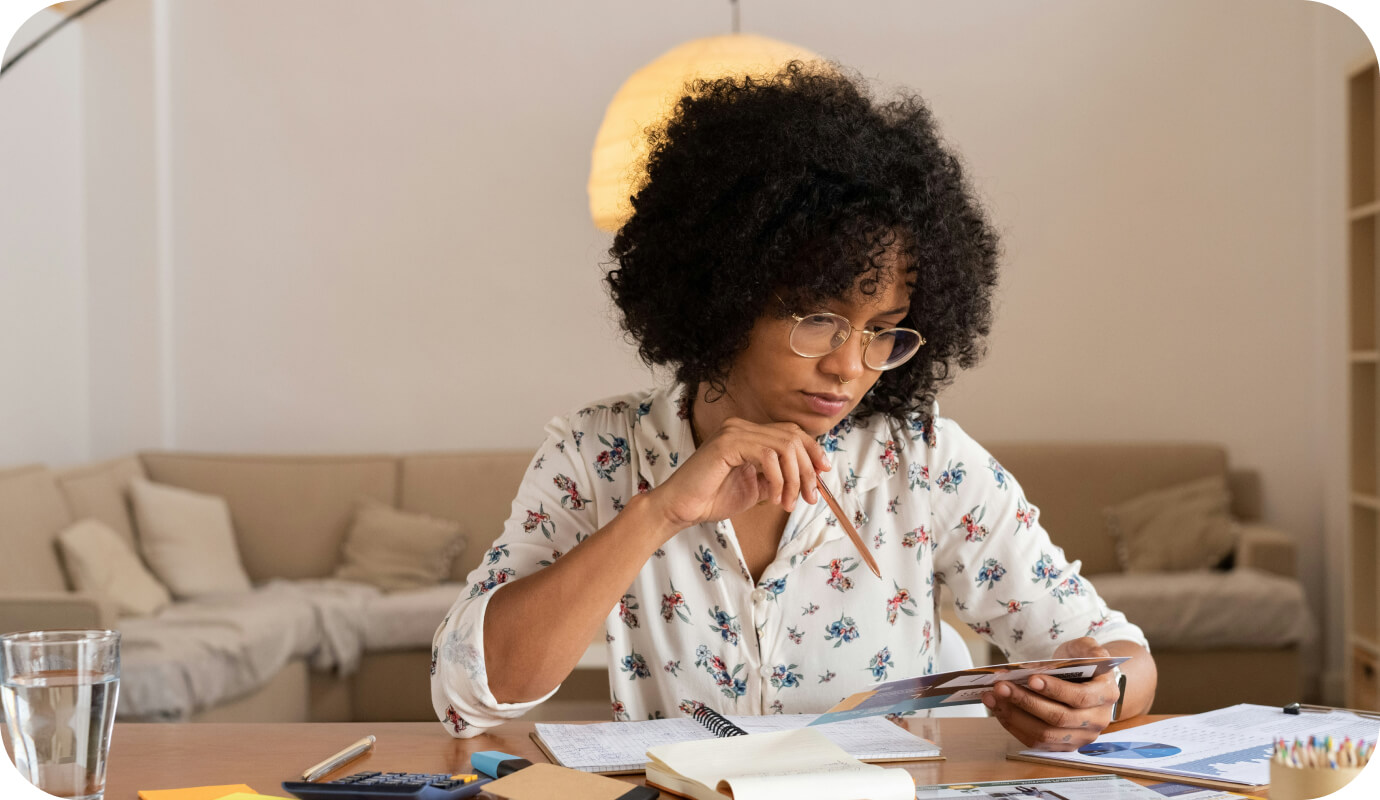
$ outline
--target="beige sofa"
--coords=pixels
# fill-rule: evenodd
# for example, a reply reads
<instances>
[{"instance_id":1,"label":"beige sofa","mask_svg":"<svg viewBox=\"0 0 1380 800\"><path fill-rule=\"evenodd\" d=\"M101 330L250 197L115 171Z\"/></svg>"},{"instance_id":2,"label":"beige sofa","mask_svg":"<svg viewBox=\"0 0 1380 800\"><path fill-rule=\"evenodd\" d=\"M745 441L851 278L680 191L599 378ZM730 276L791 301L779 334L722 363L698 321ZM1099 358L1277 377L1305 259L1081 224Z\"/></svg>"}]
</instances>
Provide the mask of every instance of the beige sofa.
<instances>
[{"instance_id":1,"label":"beige sofa","mask_svg":"<svg viewBox=\"0 0 1380 800\"><path fill-rule=\"evenodd\" d=\"M305 647L292 652L276 672L190 713L193 720L430 720L429 677L430 635L460 590L463 577L482 560L509 513L510 501L531 455L525 451L344 456L256 456L155 452L56 472L34 465L0 473L0 631L53 627L87 627L121 625L101 604L68 590L53 542L57 533L77 519L95 516L134 541L137 535L125 488L136 474L156 482L221 496L228 502L244 567L256 584L326 578L334 571L357 497L367 496L399 508L462 522L468 543L452 572L453 583L429 590L372 597L363 608L363 654L351 675L311 668ZM1308 617L1294 573L1294 545L1288 536L1259 525L1259 482L1251 473L1228 472L1225 451L1206 445L997 444L989 447L1041 509L1041 521L1108 599L1146 629L1162 671L1156 711L1194 711L1240 701L1281 703L1299 699L1299 654ZM1245 521L1234 572L1183 576L1119 576L1110 539L1103 533L1101 508L1145 492L1214 473L1230 475L1236 516ZM594 646L554 698L532 714L542 718L601 718L607 714L607 676L598 646ZM1274 617L1279 624L1240 627L1223 619ZM1262 595L1276 605L1270 614L1257 613Z\"/></svg>"},{"instance_id":2,"label":"beige sofa","mask_svg":"<svg viewBox=\"0 0 1380 800\"><path fill-rule=\"evenodd\" d=\"M105 627L126 625L93 599L69 591L53 540L66 525L85 517L96 517L133 541L138 535L128 503L128 483L135 475L227 499L243 564L253 582L326 578L332 574L358 497L366 496L402 509L462 521L469 542L452 569L453 583L433 589L379 596L364 607L364 651L357 668L348 677L308 668L309 653L294 652L274 675L261 675L256 687L192 711L193 720L432 720L429 692L430 638L437 624L463 587L458 583L481 559L509 513L510 499L531 456L522 452L341 456L251 456L150 452L131 457L55 472L37 464L0 472L0 631L57 627ZM565 707L565 712L604 715L608 703L602 699L593 708ZM606 682L599 674L589 681L577 675L570 690ZM249 620L247 636L261 632L262 620ZM257 643L245 641L246 659ZM127 656L124 670L129 683L131 659Z\"/></svg>"},{"instance_id":3,"label":"beige sofa","mask_svg":"<svg viewBox=\"0 0 1380 800\"><path fill-rule=\"evenodd\" d=\"M1082 570L1108 602L1145 630L1161 676L1153 710L1159 713L1190 713L1242 702L1284 705L1302 698L1301 651L1313 642L1316 626L1295 573L1296 547L1291 536L1261 523L1262 496L1259 476L1254 471L1229 469L1226 451L1218 446L1199 444L1122 444L996 443L988 449L1021 484L1028 498L1040 508L1040 521L1069 558L1082 560ZM1119 569L1113 540L1107 533L1102 510L1145 493L1214 475L1225 475L1232 497L1232 516L1240 523L1234 570L1219 572L1124 574Z\"/></svg>"}]
</instances>

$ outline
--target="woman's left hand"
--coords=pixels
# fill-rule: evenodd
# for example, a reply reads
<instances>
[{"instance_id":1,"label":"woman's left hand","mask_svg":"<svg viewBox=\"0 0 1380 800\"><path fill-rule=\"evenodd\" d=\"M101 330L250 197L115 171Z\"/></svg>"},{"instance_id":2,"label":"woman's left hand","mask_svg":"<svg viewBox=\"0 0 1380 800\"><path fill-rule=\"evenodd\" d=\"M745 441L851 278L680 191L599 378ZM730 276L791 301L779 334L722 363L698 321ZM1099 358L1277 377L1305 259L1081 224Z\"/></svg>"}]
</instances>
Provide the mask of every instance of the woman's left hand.
<instances>
[{"instance_id":1,"label":"woman's left hand","mask_svg":"<svg viewBox=\"0 0 1380 800\"><path fill-rule=\"evenodd\" d=\"M1086 683L1074 683L1047 676L1032 676L1027 688L999 680L993 691L984 695L983 702L1007 730L1029 748L1064 751L1073 750L1096 739L1111 722L1120 691L1110 671ZM1110 653L1089 636L1062 643L1055 651L1053 658L1111 657Z\"/></svg>"}]
</instances>

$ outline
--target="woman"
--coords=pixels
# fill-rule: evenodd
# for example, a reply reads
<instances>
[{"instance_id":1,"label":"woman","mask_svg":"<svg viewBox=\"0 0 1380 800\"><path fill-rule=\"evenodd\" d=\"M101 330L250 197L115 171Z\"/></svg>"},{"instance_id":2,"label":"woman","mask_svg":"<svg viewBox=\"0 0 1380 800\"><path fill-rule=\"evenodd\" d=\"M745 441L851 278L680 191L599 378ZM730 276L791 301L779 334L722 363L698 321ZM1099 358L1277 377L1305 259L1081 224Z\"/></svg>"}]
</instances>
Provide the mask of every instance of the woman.
<instances>
[{"instance_id":1,"label":"woman","mask_svg":"<svg viewBox=\"0 0 1380 800\"><path fill-rule=\"evenodd\" d=\"M602 626L609 644L614 718L657 718L709 705L722 713L814 713L879 681L934 671L938 583L961 618L1013 659L1131 655L1122 716L1148 711L1155 684L1155 668L1140 630L1104 604L1044 532L1015 480L954 422L935 416L935 394L957 368L975 365L989 327L998 246L953 157L940 145L928 109L913 95L876 105L859 83L831 69L793 63L774 78L696 82L652 140L645 181L633 198L634 213L616 236L607 284L644 361L674 369L675 386L606 400L551 421L502 535L437 633L433 703L453 734L465 737L519 715L554 692ZM1005 727L1025 744L1068 750L1092 740L1111 721L1118 690L1109 674L1084 685L1037 678L1028 689L1003 683L984 701ZM883 579L872 575L819 496L816 477L831 487L880 565Z\"/></svg>"}]
</instances>

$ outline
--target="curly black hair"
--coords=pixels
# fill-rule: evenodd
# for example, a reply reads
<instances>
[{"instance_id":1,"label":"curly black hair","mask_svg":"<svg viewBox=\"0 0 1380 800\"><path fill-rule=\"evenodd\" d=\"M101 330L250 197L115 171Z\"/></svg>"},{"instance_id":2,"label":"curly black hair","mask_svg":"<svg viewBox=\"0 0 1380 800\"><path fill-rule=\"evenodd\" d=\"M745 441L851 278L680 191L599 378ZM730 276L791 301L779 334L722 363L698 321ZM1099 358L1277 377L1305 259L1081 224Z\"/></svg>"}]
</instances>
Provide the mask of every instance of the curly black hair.
<instances>
[{"instance_id":1,"label":"curly black hair","mask_svg":"<svg viewBox=\"0 0 1380 800\"><path fill-rule=\"evenodd\" d=\"M915 414L929 428L935 394L961 369L978 363L990 327L999 248L997 236L964 178L958 158L941 143L930 110L916 94L902 92L891 102L875 103L864 83L836 65L809 65L796 61L769 77L739 77L692 81L665 124L648 131L649 152L644 178L631 199L633 212L615 236L606 282L623 324L647 364L673 367L677 380L693 388L704 382L720 395L734 358L746 348L751 327L765 314L786 315L777 293L793 309L809 309L819 301L843 296L856 284L869 295L880 289L889 250L916 286L903 326L920 330L927 344L904 366L885 372L854 413L885 413L901 420Z\"/></svg>"}]
</instances>

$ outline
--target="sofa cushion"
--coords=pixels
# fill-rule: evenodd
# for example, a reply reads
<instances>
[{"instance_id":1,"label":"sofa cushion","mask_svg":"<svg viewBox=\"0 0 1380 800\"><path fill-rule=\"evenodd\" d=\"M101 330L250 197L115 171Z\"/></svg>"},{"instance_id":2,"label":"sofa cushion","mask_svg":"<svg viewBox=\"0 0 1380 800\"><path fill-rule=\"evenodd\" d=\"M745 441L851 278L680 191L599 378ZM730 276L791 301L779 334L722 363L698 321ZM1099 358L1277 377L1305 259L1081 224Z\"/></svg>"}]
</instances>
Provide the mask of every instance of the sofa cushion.
<instances>
[{"instance_id":1,"label":"sofa cushion","mask_svg":"<svg viewBox=\"0 0 1380 800\"><path fill-rule=\"evenodd\" d=\"M366 601L363 614L364 628L364 645L369 651L430 648L433 638L446 615L458 599L468 591L468 585L461 583L446 583L424 589L384 594Z\"/></svg>"},{"instance_id":2,"label":"sofa cushion","mask_svg":"<svg viewBox=\"0 0 1380 800\"><path fill-rule=\"evenodd\" d=\"M1311 641L1315 628L1299 581L1250 568L1240 567L1230 571L1202 571L1095 575L1087 578L1111 608L1122 612L1145 633L1152 649L1207 650L1237 647L1265 648L1298 645Z\"/></svg>"},{"instance_id":3,"label":"sofa cushion","mask_svg":"<svg viewBox=\"0 0 1380 800\"><path fill-rule=\"evenodd\" d=\"M140 455L150 480L223 497L229 505L244 566L251 579L261 582L274 578L326 578L338 567L340 551L358 497L367 496L395 506L397 484L397 460L388 456L269 456L211 455L149 452Z\"/></svg>"},{"instance_id":4,"label":"sofa cushion","mask_svg":"<svg viewBox=\"0 0 1380 800\"><path fill-rule=\"evenodd\" d=\"M1181 571L1214 568L1235 549L1238 529L1228 514L1230 502L1225 476L1215 475L1172 487L1153 491L1104 510L1109 533L1116 541L1117 555L1125 572Z\"/></svg>"},{"instance_id":5,"label":"sofa cushion","mask_svg":"<svg viewBox=\"0 0 1380 800\"><path fill-rule=\"evenodd\" d=\"M460 523L413 512L402 511L365 498L360 501L342 552L342 563L334 576L340 579L359 581L389 591L416 589L436 585L449 573L454 559L464 547Z\"/></svg>"},{"instance_id":6,"label":"sofa cushion","mask_svg":"<svg viewBox=\"0 0 1380 800\"><path fill-rule=\"evenodd\" d=\"M74 521L89 518L99 520L120 535L132 549L137 551L136 533L129 495L129 484L135 478L146 477L138 457L131 456L123 458L61 470L56 473L56 479Z\"/></svg>"},{"instance_id":7,"label":"sofa cushion","mask_svg":"<svg viewBox=\"0 0 1380 800\"><path fill-rule=\"evenodd\" d=\"M109 526L99 520L83 519L64 530L58 537L58 544L67 573L74 588L111 604L121 616L150 616L172 602L169 592L150 572L127 542Z\"/></svg>"},{"instance_id":8,"label":"sofa cushion","mask_svg":"<svg viewBox=\"0 0 1380 800\"><path fill-rule=\"evenodd\" d=\"M0 592L62 592L68 589L55 545L56 536L73 521L52 473L40 464L0 471L0 551L5 557L0 560Z\"/></svg>"},{"instance_id":9,"label":"sofa cushion","mask_svg":"<svg viewBox=\"0 0 1380 800\"><path fill-rule=\"evenodd\" d=\"M467 542L465 550L456 560L450 573L452 580L463 581L478 564L502 530L512 511L512 504L523 476L535 455L534 450L510 450L488 452L423 454L406 456L400 459L400 487L399 508L463 522Z\"/></svg>"},{"instance_id":10,"label":"sofa cushion","mask_svg":"<svg viewBox=\"0 0 1380 800\"><path fill-rule=\"evenodd\" d=\"M222 498L174 487L164 486L139 478L131 483L131 492L140 534L140 545L147 563L176 597L185 598L230 592L247 592L251 586L241 564L228 508Z\"/></svg>"},{"instance_id":11,"label":"sofa cushion","mask_svg":"<svg viewBox=\"0 0 1380 800\"><path fill-rule=\"evenodd\" d=\"M991 453L1022 487L1029 502L1039 508L1039 520L1056 544L1062 547L1071 559L1082 559L1084 575L1119 571L1113 540L1106 535L1102 509L1124 502L1144 493L1212 475L1224 475L1227 471L1226 451L1220 446L1189 444L1105 444L1005 443L987 443Z\"/></svg>"},{"instance_id":12,"label":"sofa cushion","mask_svg":"<svg viewBox=\"0 0 1380 800\"><path fill-rule=\"evenodd\" d=\"M292 658L300 658L320 647L321 634L316 611L296 593L268 589L242 593L208 596L174 604L155 617L121 620L122 669L119 714L120 719L186 719L190 714L248 694L270 681Z\"/></svg>"}]
</instances>

